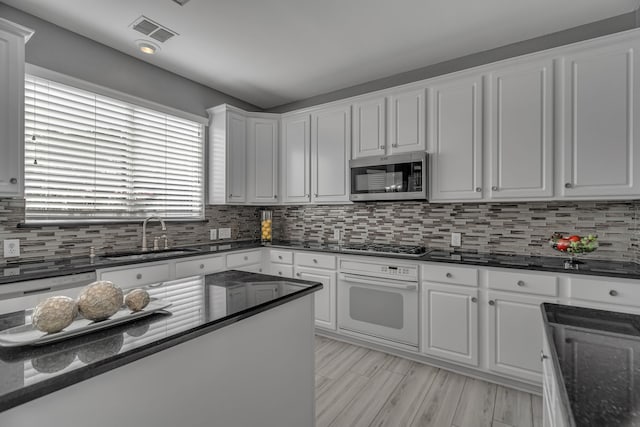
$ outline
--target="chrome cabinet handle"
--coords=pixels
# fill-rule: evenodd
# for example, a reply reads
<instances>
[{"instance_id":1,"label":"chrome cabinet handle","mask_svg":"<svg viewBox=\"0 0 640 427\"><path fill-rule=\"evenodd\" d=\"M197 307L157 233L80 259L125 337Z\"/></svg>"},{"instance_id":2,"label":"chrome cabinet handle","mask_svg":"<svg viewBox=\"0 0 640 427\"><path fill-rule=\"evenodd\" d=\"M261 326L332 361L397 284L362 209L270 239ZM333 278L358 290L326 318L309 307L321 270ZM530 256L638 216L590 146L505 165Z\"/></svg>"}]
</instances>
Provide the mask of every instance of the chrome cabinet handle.
<instances>
[{"instance_id":1,"label":"chrome cabinet handle","mask_svg":"<svg viewBox=\"0 0 640 427\"><path fill-rule=\"evenodd\" d=\"M279 254L278 259L282 260L283 259L281 255L280 256Z\"/></svg>"},{"instance_id":2,"label":"chrome cabinet handle","mask_svg":"<svg viewBox=\"0 0 640 427\"><path fill-rule=\"evenodd\" d=\"M15 184L17 183L17 179L16 178L12 178L9 180L10 184Z\"/></svg>"},{"instance_id":3,"label":"chrome cabinet handle","mask_svg":"<svg viewBox=\"0 0 640 427\"><path fill-rule=\"evenodd\" d=\"M202 269L204 269L205 265L204 264L200 264L199 268Z\"/></svg>"},{"instance_id":4,"label":"chrome cabinet handle","mask_svg":"<svg viewBox=\"0 0 640 427\"><path fill-rule=\"evenodd\" d=\"M448 278L452 278L454 276L449 272L447 272L445 276Z\"/></svg>"},{"instance_id":5,"label":"chrome cabinet handle","mask_svg":"<svg viewBox=\"0 0 640 427\"><path fill-rule=\"evenodd\" d=\"M318 262L318 260L317 259L313 259L313 261L316 265Z\"/></svg>"},{"instance_id":6,"label":"chrome cabinet handle","mask_svg":"<svg viewBox=\"0 0 640 427\"><path fill-rule=\"evenodd\" d=\"M542 363L546 358L547 360L548 356L545 355L541 349L540 355L540 359Z\"/></svg>"},{"instance_id":7,"label":"chrome cabinet handle","mask_svg":"<svg viewBox=\"0 0 640 427\"><path fill-rule=\"evenodd\" d=\"M301 273L297 272L299 273L296 273L296 276L299 277L301 276Z\"/></svg>"},{"instance_id":8,"label":"chrome cabinet handle","mask_svg":"<svg viewBox=\"0 0 640 427\"><path fill-rule=\"evenodd\" d=\"M491 300L487 303L489 303L489 305L493 306L495 305L495 301Z\"/></svg>"},{"instance_id":9,"label":"chrome cabinet handle","mask_svg":"<svg viewBox=\"0 0 640 427\"><path fill-rule=\"evenodd\" d=\"M477 299L476 297L472 297L471 300L472 303L477 303Z\"/></svg>"},{"instance_id":10,"label":"chrome cabinet handle","mask_svg":"<svg viewBox=\"0 0 640 427\"><path fill-rule=\"evenodd\" d=\"M498 191L498 187L497 186L493 186L491 187L492 191Z\"/></svg>"},{"instance_id":11,"label":"chrome cabinet handle","mask_svg":"<svg viewBox=\"0 0 640 427\"><path fill-rule=\"evenodd\" d=\"M143 274L139 273L136 275L136 279L140 280L141 278L142 280L142 275Z\"/></svg>"},{"instance_id":12,"label":"chrome cabinet handle","mask_svg":"<svg viewBox=\"0 0 640 427\"><path fill-rule=\"evenodd\" d=\"M614 296L614 297L618 295L618 292L615 290L610 290L609 293L610 296Z\"/></svg>"},{"instance_id":13,"label":"chrome cabinet handle","mask_svg":"<svg viewBox=\"0 0 640 427\"><path fill-rule=\"evenodd\" d=\"M521 287L525 286L525 282L523 280L519 280L518 282L517 280L517 286Z\"/></svg>"},{"instance_id":14,"label":"chrome cabinet handle","mask_svg":"<svg viewBox=\"0 0 640 427\"><path fill-rule=\"evenodd\" d=\"M278 271L278 273L281 277L283 273L282 272L282 271Z\"/></svg>"},{"instance_id":15,"label":"chrome cabinet handle","mask_svg":"<svg viewBox=\"0 0 640 427\"><path fill-rule=\"evenodd\" d=\"M564 187L568 189L571 188L572 188L572 184L570 183L566 183L565 182Z\"/></svg>"},{"instance_id":16,"label":"chrome cabinet handle","mask_svg":"<svg viewBox=\"0 0 640 427\"><path fill-rule=\"evenodd\" d=\"M475 188L475 192L481 193L480 192L482 191L481 187L477 187Z\"/></svg>"}]
</instances>

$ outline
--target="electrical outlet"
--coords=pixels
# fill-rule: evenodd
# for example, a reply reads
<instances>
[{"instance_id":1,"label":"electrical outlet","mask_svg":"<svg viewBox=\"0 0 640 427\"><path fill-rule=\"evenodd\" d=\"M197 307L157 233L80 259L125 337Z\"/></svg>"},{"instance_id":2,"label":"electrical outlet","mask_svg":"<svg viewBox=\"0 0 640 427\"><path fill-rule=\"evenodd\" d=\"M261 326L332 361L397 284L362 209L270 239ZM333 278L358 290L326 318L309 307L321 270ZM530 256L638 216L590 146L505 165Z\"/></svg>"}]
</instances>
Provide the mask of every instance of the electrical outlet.
<instances>
[{"instance_id":1,"label":"electrical outlet","mask_svg":"<svg viewBox=\"0 0 640 427\"><path fill-rule=\"evenodd\" d=\"M231 237L231 229L229 228L219 228L218 230L219 238L222 239L230 239Z\"/></svg>"},{"instance_id":2,"label":"electrical outlet","mask_svg":"<svg viewBox=\"0 0 640 427\"><path fill-rule=\"evenodd\" d=\"M456 247L460 247L461 245L461 233L457 233L453 232L455 233L451 233L451 246Z\"/></svg>"},{"instance_id":3,"label":"electrical outlet","mask_svg":"<svg viewBox=\"0 0 640 427\"><path fill-rule=\"evenodd\" d=\"M210 240L217 240L218 230L216 229L210 229Z\"/></svg>"},{"instance_id":4,"label":"electrical outlet","mask_svg":"<svg viewBox=\"0 0 640 427\"><path fill-rule=\"evenodd\" d=\"M341 237L341 230L339 229L334 229L334 235L333 237L335 241L340 241Z\"/></svg>"},{"instance_id":5,"label":"electrical outlet","mask_svg":"<svg viewBox=\"0 0 640 427\"><path fill-rule=\"evenodd\" d=\"M20 255L20 240L18 239L8 239L4 240L4 258L15 257L19 257Z\"/></svg>"}]
</instances>

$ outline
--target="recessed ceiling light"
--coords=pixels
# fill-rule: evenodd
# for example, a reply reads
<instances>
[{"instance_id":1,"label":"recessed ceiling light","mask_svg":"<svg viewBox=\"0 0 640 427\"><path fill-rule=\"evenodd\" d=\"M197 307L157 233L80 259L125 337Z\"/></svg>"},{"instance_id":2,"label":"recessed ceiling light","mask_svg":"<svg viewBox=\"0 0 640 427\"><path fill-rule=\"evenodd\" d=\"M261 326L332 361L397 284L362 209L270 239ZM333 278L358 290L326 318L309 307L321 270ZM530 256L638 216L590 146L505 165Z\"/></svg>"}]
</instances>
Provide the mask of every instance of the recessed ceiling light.
<instances>
[{"instance_id":1,"label":"recessed ceiling light","mask_svg":"<svg viewBox=\"0 0 640 427\"><path fill-rule=\"evenodd\" d=\"M137 40L136 43L141 52L151 55L155 54L159 49L160 48L156 45L148 41L142 40Z\"/></svg>"}]
</instances>

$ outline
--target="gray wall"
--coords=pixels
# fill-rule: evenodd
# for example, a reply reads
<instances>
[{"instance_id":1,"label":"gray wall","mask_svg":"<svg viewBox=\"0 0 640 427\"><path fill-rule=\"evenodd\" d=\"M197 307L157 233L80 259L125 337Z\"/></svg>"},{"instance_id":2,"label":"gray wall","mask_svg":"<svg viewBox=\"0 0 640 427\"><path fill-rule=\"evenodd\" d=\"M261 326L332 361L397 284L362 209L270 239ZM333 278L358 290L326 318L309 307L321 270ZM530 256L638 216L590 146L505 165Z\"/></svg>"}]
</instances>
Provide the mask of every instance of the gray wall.
<instances>
[{"instance_id":1,"label":"gray wall","mask_svg":"<svg viewBox=\"0 0 640 427\"><path fill-rule=\"evenodd\" d=\"M539 37L532 39L469 55L440 63L335 91L269 109L268 112L282 113L363 94L374 91L384 89L462 70L517 56L548 49L639 27L640 22L640 12L636 11Z\"/></svg>"},{"instance_id":2,"label":"gray wall","mask_svg":"<svg viewBox=\"0 0 640 427\"><path fill-rule=\"evenodd\" d=\"M26 45L26 61L31 64L165 105L184 111L206 117L206 109L223 103L228 103L241 108L260 112L258 107L155 66L26 13L0 2L0 17L4 18L35 30L35 34Z\"/></svg>"}]
</instances>

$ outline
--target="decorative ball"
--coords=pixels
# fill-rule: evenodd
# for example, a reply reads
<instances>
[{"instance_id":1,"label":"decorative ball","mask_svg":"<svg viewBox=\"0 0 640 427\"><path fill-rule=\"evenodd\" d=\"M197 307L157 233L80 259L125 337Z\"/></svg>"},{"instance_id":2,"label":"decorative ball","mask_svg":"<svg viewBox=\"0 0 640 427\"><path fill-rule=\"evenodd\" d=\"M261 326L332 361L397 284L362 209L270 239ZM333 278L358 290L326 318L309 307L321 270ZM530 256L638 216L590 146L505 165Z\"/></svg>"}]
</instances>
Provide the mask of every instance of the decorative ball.
<instances>
[{"instance_id":1,"label":"decorative ball","mask_svg":"<svg viewBox=\"0 0 640 427\"><path fill-rule=\"evenodd\" d=\"M121 307L123 303L123 291L118 287L109 281L98 281L92 283L85 287L79 296L77 302L79 311L86 319L96 321L105 320L117 312Z\"/></svg>"},{"instance_id":2,"label":"decorative ball","mask_svg":"<svg viewBox=\"0 0 640 427\"><path fill-rule=\"evenodd\" d=\"M142 289L134 289L127 293L124 299L125 304L131 311L135 312L140 311L146 307L150 303L150 298L149 294L146 290Z\"/></svg>"},{"instance_id":3,"label":"decorative ball","mask_svg":"<svg viewBox=\"0 0 640 427\"><path fill-rule=\"evenodd\" d=\"M78 308L75 301L71 298L64 296L56 296L48 298L44 301L38 304L35 308L32 315L32 323L35 328L46 333L53 333L61 331L72 323L78 312Z\"/></svg>"}]
</instances>

